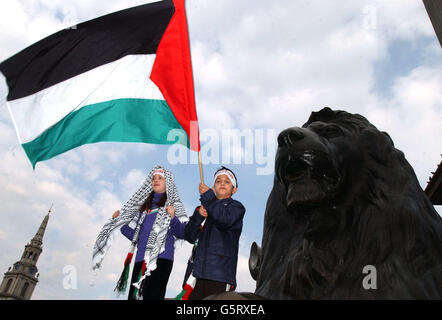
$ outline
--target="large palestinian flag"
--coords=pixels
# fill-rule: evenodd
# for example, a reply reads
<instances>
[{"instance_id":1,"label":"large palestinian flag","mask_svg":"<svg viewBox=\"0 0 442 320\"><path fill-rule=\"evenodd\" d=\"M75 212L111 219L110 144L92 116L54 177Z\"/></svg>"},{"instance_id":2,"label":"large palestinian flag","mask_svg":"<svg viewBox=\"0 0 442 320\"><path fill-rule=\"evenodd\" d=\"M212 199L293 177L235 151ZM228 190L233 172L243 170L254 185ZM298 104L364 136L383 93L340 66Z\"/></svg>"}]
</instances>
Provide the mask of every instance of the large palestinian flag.
<instances>
[{"instance_id":1,"label":"large palestinian flag","mask_svg":"<svg viewBox=\"0 0 442 320\"><path fill-rule=\"evenodd\" d=\"M21 144L34 168L38 161L46 160L80 145L102 141L129 142L140 142L160 144L184 143L193 150L199 151L199 143L192 71L184 0L165 0L120 11L79 24L72 28L60 31L32 45L0 64L0 70L6 78L9 90L7 98L9 110ZM169 131L177 128L172 136L179 139L167 139Z\"/></svg>"}]
</instances>

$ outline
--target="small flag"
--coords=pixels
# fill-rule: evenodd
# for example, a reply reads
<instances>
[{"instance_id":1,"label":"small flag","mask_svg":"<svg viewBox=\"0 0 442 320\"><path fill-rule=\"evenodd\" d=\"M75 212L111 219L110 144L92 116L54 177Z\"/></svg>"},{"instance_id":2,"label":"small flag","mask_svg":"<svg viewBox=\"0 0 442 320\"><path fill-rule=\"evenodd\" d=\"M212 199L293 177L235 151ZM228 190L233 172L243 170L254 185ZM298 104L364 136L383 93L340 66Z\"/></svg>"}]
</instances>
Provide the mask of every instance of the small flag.
<instances>
[{"instance_id":1,"label":"small flag","mask_svg":"<svg viewBox=\"0 0 442 320\"><path fill-rule=\"evenodd\" d=\"M46 160L81 145L103 141L126 142L139 142L161 144L183 143L195 151L200 150L189 42L184 0L164 0L127 9L78 24L75 28L62 30L28 47L0 64L0 71L6 78L8 89L7 104L20 142L34 168L37 162ZM171 140L168 134L172 129L176 129Z\"/></svg>"},{"instance_id":2,"label":"small flag","mask_svg":"<svg viewBox=\"0 0 442 320\"><path fill-rule=\"evenodd\" d=\"M183 290L173 299L176 300L189 300L189 297L190 295L193 291L195 287L197 279L191 274L185 284L184 283Z\"/></svg>"}]
</instances>

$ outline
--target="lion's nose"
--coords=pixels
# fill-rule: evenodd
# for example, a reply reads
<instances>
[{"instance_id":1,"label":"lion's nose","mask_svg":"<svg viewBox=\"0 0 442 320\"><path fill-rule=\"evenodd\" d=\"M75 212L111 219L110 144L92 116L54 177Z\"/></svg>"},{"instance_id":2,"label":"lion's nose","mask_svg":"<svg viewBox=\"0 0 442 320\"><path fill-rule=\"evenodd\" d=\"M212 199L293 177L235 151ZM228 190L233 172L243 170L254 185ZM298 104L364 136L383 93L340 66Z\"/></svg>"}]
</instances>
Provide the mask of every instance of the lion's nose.
<instances>
[{"instance_id":1,"label":"lion's nose","mask_svg":"<svg viewBox=\"0 0 442 320\"><path fill-rule=\"evenodd\" d=\"M294 144L295 142L304 138L304 134L301 130L301 129L294 128L290 128L283 131L279 134L278 139L278 145L281 147L288 147Z\"/></svg>"}]
</instances>

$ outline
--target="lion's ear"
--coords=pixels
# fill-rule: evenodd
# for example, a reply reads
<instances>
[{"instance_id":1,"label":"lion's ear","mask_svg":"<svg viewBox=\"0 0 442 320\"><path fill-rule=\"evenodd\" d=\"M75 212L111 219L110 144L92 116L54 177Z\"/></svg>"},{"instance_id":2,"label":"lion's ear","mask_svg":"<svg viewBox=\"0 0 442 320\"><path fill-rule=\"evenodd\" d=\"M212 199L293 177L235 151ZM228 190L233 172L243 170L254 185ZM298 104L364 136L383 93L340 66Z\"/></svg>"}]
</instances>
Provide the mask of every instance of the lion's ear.
<instances>
[{"instance_id":1,"label":"lion's ear","mask_svg":"<svg viewBox=\"0 0 442 320\"><path fill-rule=\"evenodd\" d=\"M335 118L337 112L328 107L326 107L317 112L312 112L307 122L302 126L304 127L309 126L307 125L316 121L319 121L328 122Z\"/></svg>"},{"instance_id":2,"label":"lion's ear","mask_svg":"<svg viewBox=\"0 0 442 320\"><path fill-rule=\"evenodd\" d=\"M385 135L389 140L392 146L394 147L394 143L390 136L387 132L382 131L381 133Z\"/></svg>"},{"instance_id":3,"label":"lion's ear","mask_svg":"<svg viewBox=\"0 0 442 320\"><path fill-rule=\"evenodd\" d=\"M387 133L381 133L375 129L368 128L360 131L360 140L366 152L372 157L379 161L384 163L386 158L390 155L394 148L393 141Z\"/></svg>"}]
</instances>

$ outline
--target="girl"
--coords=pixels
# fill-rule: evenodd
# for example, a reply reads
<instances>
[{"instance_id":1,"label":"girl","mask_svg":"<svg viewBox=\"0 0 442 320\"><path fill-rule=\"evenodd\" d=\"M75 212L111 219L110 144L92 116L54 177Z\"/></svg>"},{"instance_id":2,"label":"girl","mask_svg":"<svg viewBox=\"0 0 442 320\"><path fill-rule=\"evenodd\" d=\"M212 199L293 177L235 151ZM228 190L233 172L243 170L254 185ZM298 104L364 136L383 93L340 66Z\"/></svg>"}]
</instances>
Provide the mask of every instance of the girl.
<instances>
[{"instance_id":1,"label":"girl","mask_svg":"<svg viewBox=\"0 0 442 320\"><path fill-rule=\"evenodd\" d=\"M106 252L110 246L111 240L111 235L119 226L123 235L132 241L131 248L124 264L124 269L116 287L116 292L125 292L130 263L136 246L137 252L133 269L128 299L134 299L139 298L155 300L160 300L164 299L167 284L173 264L174 252L174 243L176 239L184 239L184 228L188 219L177 191L172 173L161 166L156 166L151 170L142 186L130 199L121 210L117 210L113 215L111 220L105 225L99 235L94 248L93 268L99 268Z\"/></svg>"}]
</instances>

